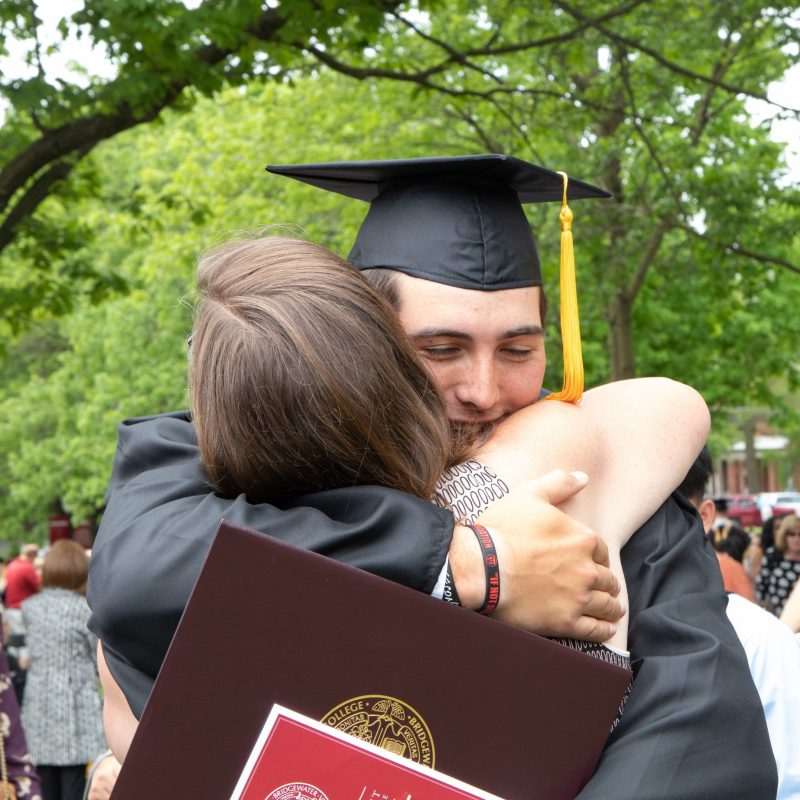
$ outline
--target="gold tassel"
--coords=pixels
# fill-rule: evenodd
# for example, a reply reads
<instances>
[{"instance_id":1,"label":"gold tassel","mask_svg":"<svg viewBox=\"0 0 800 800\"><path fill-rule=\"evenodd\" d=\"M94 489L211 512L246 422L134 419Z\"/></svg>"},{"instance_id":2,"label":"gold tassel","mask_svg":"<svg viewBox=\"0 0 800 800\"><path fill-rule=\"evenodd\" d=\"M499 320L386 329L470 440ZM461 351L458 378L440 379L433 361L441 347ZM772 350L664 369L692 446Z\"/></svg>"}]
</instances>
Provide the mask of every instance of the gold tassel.
<instances>
[{"instance_id":1,"label":"gold tassel","mask_svg":"<svg viewBox=\"0 0 800 800\"><path fill-rule=\"evenodd\" d=\"M561 298L561 325L563 356L563 386L561 391L548 395L546 399L554 399L578 404L582 396L584 385L584 377L577 295L572 229L573 214L567 203L568 175L563 172L559 172L563 179L563 202L560 214L561 226L560 290Z\"/></svg>"}]
</instances>

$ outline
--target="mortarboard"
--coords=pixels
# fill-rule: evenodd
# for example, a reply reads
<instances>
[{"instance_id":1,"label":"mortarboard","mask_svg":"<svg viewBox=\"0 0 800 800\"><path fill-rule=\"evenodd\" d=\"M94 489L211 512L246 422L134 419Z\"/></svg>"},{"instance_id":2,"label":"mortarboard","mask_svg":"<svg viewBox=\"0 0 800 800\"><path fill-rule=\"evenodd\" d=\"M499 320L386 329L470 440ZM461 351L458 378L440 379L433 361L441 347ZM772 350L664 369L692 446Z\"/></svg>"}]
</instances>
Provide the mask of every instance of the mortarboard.
<instances>
[{"instance_id":1,"label":"mortarboard","mask_svg":"<svg viewBox=\"0 0 800 800\"><path fill-rule=\"evenodd\" d=\"M394 269L413 276L467 289L496 290L541 285L541 276L534 238L520 204L562 200L563 181L559 173L507 155L487 155L271 166L266 169L335 193L370 202L370 209L361 226L348 260L361 270L376 267ZM569 199L610 197L609 193L590 184L570 179Z\"/></svg>"},{"instance_id":2,"label":"mortarboard","mask_svg":"<svg viewBox=\"0 0 800 800\"><path fill-rule=\"evenodd\" d=\"M336 193L371 203L347 260L360 269L385 268L460 288L493 291L541 285L541 273L534 238L521 204L562 200L562 333L565 355L565 386L558 399L579 400L583 384L571 233L572 213L567 206L567 175L504 154L268 166L266 170ZM585 182L569 179L569 199L612 197L608 192ZM567 392L567 372L574 387Z\"/></svg>"}]
</instances>

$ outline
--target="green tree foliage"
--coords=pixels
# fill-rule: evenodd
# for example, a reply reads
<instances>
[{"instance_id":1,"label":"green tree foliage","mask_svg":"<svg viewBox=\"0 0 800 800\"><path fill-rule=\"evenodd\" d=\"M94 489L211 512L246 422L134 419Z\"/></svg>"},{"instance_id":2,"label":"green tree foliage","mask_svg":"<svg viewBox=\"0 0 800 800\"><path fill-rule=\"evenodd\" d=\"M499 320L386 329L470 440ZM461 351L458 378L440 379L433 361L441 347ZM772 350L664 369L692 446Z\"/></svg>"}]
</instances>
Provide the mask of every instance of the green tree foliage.
<instances>
[{"instance_id":1,"label":"green tree foliage","mask_svg":"<svg viewBox=\"0 0 800 800\"><path fill-rule=\"evenodd\" d=\"M454 114L472 128L486 149L526 156L596 181L614 193L614 201L601 210L579 208L576 237L583 218L590 223L589 324L594 339L604 328L611 379L636 375L638 355L645 372L657 365L645 347L637 347L640 327L660 323L647 298L661 299L665 285L679 287L677 299L700 288L711 312L717 296L739 298L744 313L757 317L764 290L778 293L796 288L798 271L797 190L775 188L785 171L779 146L769 141L767 125L753 125L745 101L766 96L767 87L797 59L800 37L796 3L768 4L757 0L728 4L708 0L605 2L542 2L534 9L504 0L479 2L461 0L416 21L408 13L396 12L391 36L358 59L344 51L313 52L329 66L356 77L390 77L424 86L447 96ZM716 315L712 327L730 343L740 328ZM773 105L775 115L797 116L799 110ZM779 350L789 336L770 338L771 350ZM679 353L684 337L664 337ZM693 276L702 275L705 285L692 285Z\"/></svg>"},{"instance_id":2,"label":"green tree foliage","mask_svg":"<svg viewBox=\"0 0 800 800\"><path fill-rule=\"evenodd\" d=\"M348 4L346 13L334 3L206 1L193 10L171 0L90 0L62 29L79 24L85 41L104 43L117 70L116 78L60 83L37 67L44 42L30 48L36 77L0 85L11 105L0 135L0 322L10 337L5 359L0 361L0 535L15 537L41 522L54 501L62 501L79 519L101 509L119 419L185 405L185 337L190 327L192 269L199 251L237 231L278 223L301 226L303 233L345 254L364 208L357 203L262 173L266 163L506 151L609 187L614 201L573 204L588 384L632 374L666 374L696 385L716 410L738 405L776 407L797 387L798 188L786 185L781 148L769 140L767 123L753 124L746 101L761 96L798 53L794 4L651 1L516 4L510 0ZM545 282L557 304L558 208L528 209L543 255ZM0 47L11 38L33 37L37 26L28 1L0 5ZM551 314L551 386L559 382L556 314Z\"/></svg>"},{"instance_id":3,"label":"green tree foliage","mask_svg":"<svg viewBox=\"0 0 800 800\"><path fill-rule=\"evenodd\" d=\"M188 108L198 95L209 95L228 85L242 85L257 76L283 80L289 68L301 69L311 61L300 43L351 50L363 47L397 3L351 2L346 6L312 0L261 3L255 0L207 0L190 9L181 0L84 0L81 10L60 20L57 37L48 41L36 0L9 0L0 4L0 55L13 44L27 46L30 77L0 79L0 97L6 101L5 118L0 137L0 326L17 332L32 315L68 312L78 291L97 301L126 286L116 269L101 270L80 255L94 232L74 214L75 202L96 188L91 168L75 169L98 144L131 128L157 119L166 107ZM111 79L86 74L82 80L47 74L44 55L61 47L70 35L76 35L87 45L104 50L115 73Z\"/></svg>"},{"instance_id":4,"label":"green tree foliage","mask_svg":"<svg viewBox=\"0 0 800 800\"><path fill-rule=\"evenodd\" d=\"M0 367L4 383L0 395L0 488L0 538L17 538L43 524L54 500L60 500L78 521L101 510L116 440L116 425L124 418L186 407L186 338L191 328L192 288L195 263L201 251L233 236L271 232L302 235L346 254L366 205L266 174L264 166L296 159L391 157L398 145L408 152L435 153L440 141L424 119L435 112L436 103L389 86L349 85L345 78L327 77L300 80L293 86L271 83L224 91L212 100L200 100L189 114L168 114L164 125L138 129L103 145L98 161L99 195L84 198L76 211L96 233L84 256L99 269L115 269L131 289L98 305L86 298L77 301L70 315L36 323L17 338ZM346 92L351 103L339 105L326 100ZM292 109L292 113L275 114L275 109Z\"/></svg>"}]
</instances>

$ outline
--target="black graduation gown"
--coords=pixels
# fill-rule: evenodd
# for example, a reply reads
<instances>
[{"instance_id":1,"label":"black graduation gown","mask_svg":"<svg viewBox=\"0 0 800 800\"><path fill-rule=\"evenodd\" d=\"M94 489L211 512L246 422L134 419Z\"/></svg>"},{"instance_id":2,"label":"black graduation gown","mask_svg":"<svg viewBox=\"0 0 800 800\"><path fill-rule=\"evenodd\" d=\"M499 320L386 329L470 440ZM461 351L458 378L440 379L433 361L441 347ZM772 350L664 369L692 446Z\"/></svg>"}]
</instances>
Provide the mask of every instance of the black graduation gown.
<instances>
[{"instance_id":1,"label":"black graduation gown","mask_svg":"<svg viewBox=\"0 0 800 800\"><path fill-rule=\"evenodd\" d=\"M92 551L87 597L92 613L88 626L103 641L105 660L138 719L142 710L222 517L430 594L445 562L454 524L453 515L425 500L381 487L359 486L296 497L278 506L247 503L243 495L231 501L214 494L200 462L194 429L185 411L127 420L119 426L118 444L106 500L107 504Z\"/></svg>"},{"instance_id":2,"label":"black graduation gown","mask_svg":"<svg viewBox=\"0 0 800 800\"><path fill-rule=\"evenodd\" d=\"M355 487L296 498L282 506L250 505L241 497L231 501L214 495L200 466L194 431L184 412L123 422L103 520L94 546L87 599L93 612L89 627L102 639L109 667L139 716L221 517L225 517L429 593L443 566L452 535L453 517L433 504L377 487ZM725 614L726 599L717 563L692 507L676 494L637 532L622 553L631 613L629 641L636 678L623 717L609 740L595 775L579 796L583 800L679 798L685 800L744 797L754 800L776 797L777 775L762 709L743 650Z\"/></svg>"},{"instance_id":3,"label":"black graduation gown","mask_svg":"<svg viewBox=\"0 0 800 800\"><path fill-rule=\"evenodd\" d=\"M727 599L718 564L693 505L676 492L631 539L622 551L622 564L628 588L630 609L629 645L635 677L621 720L609 738L593 778L579 795L579 800L605 800L623 798L634 800L687 800L774 799L777 792L777 771L762 707L743 648L726 615Z\"/></svg>"}]
</instances>

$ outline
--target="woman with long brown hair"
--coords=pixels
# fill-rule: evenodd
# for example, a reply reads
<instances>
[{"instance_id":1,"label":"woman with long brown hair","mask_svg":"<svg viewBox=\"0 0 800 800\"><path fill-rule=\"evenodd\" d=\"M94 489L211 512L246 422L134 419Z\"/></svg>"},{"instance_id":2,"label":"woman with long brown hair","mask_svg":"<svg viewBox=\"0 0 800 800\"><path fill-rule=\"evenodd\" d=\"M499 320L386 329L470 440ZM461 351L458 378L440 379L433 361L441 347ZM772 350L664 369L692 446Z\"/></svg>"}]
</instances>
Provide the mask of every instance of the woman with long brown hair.
<instances>
[{"instance_id":1,"label":"woman with long brown hair","mask_svg":"<svg viewBox=\"0 0 800 800\"><path fill-rule=\"evenodd\" d=\"M360 483L385 485L448 505L469 524L507 491L552 469L580 470L590 475L589 484L564 509L603 535L622 585L619 549L681 481L708 436L709 414L701 397L687 386L663 379L627 380L588 391L579 405L541 402L513 414L481 445L452 440L443 405L387 301L358 271L325 249L302 240L270 237L230 242L205 256L198 267L198 302L190 356L189 380L191 405L202 459L214 484L227 495L242 493L255 502ZM471 509L461 509L452 499L452 490L464 470L482 474L489 488ZM621 620L614 642L624 649L626 619ZM441 474L461 463L455 473Z\"/></svg>"}]
</instances>

